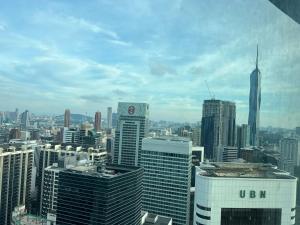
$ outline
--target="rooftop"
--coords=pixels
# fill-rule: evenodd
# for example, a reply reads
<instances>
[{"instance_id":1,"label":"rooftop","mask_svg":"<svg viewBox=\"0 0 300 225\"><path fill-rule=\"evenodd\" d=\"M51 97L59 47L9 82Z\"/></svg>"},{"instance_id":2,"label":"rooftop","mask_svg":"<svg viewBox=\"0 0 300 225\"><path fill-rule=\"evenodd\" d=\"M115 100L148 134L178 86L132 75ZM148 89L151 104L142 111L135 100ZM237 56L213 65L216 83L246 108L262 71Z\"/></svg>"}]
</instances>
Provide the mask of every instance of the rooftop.
<instances>
[{"instance_id":1,"label":"rooftop","mask_svg":"<svg viewBox=\"0 0 300 225\"><path fill-rule=\"evenodd\" d=\"M213 163L201 163L198 169L197 174L204 176L210 177L231 178L253 178L276 179L297 179L288 173L284 171L279 170L271 164L255 163L235 163L231 162L227 163L219 163L221 162L216 163L212 162Z\"/></svg>"},{"instance_id":2,"label":"rooftop","mask_svg":"<svg viewBox=\"0 0 300 225\"><path fill-rule=\"evenodd\" d=\"M143 211L142 212L142 225L167 225L172 224L172 218L158 215L150 213Z\"/></svg>"}]
</instances>

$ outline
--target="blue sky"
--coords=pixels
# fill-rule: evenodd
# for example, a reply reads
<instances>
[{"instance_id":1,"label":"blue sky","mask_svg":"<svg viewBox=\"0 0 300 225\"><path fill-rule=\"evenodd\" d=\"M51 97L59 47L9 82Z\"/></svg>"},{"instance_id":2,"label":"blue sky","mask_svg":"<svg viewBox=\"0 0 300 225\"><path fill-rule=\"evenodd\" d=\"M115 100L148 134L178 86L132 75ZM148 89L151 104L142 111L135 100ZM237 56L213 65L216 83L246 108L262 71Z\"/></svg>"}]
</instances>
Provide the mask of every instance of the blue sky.
<instances>
[{"instance_id":1,"label":"blue sky","mask_svg":"<svg viewBox=\"0 0 300 225\"><path fill-rule=\"evenodd\" d=\"M116 111L117 101L127 101L146 102L150 104L151 119L195 122L201 120L202 106L203 100L210 98L205 83L205 79L217 99L236 101L238 123L246 123L248 114L249 76L255 66L256 44L259 43L259 65L262 75L262 98L261 121L262 126L296 127L300 125L299 101L300 91L300 26L280 11L267 0L222 0L218 1L190 0L102 0L98 1L60 0L26 0L21 1L2 1L0 8L0 77L2 82L0 92L1 110L27 109L35 113L62 113L65 108L70 108L73 113L91 113L100 109L105 115L107 106L112 106Z\"/></svg>"}]
</instances>

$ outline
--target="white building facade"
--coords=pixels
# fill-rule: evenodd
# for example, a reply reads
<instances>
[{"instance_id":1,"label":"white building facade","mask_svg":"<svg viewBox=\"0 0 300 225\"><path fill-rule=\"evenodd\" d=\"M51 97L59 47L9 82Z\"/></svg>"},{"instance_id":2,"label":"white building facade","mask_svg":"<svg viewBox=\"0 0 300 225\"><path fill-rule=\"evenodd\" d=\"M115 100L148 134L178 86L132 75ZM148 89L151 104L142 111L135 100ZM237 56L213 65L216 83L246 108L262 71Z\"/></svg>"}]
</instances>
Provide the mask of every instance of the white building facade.
<instances>
[{"instance_id":1,"label":"white building facade","mask_svg":"<svg viewBox=\"0 0 300 225\"><path fill-rule=\"evenodd\" d=\"M184 225L189 224L190 196L191 176L192 154L192 142L184 138L169 137L171 136L163 138L147 138L143 139L140 166L144 168L143 183L144 189L142 198L143 210L150 212L148 213L158 214L164 216L171 217L174 225Z\"/></svg>"},{"instance_id":2,"label":"white building facade","mask_svg":"<svg viewBox=\"0 0 300 225\"><path fill-rule=\"evenodd\" d=\"M291 225L295 224L296 204L296 187L297 179L290 175L279 170L274 169L269 165L260 164L224 163L213 163L203 166L197 167L196 178L196 185L194 211L194 225L281 225Z\"/></svg>"}]
</instances>

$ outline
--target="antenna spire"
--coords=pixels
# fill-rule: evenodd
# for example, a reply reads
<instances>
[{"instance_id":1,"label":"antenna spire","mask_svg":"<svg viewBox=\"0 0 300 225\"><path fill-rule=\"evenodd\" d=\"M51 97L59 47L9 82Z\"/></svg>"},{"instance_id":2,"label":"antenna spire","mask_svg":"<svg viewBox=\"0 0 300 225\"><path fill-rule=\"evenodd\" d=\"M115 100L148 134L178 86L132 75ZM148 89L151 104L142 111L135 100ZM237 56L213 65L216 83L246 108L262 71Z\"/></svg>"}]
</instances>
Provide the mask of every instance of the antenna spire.
<instances>
[{"instance_id":1,"label":"antenna spire","mask_svg":"<svg viewBox=\"0 0 300 225\"><path fill-rule=\"evenodd\" d=\"M257 50L256 63L256 69L258 69L258 43L257 45Z\"/></svg>"}]
</instances>

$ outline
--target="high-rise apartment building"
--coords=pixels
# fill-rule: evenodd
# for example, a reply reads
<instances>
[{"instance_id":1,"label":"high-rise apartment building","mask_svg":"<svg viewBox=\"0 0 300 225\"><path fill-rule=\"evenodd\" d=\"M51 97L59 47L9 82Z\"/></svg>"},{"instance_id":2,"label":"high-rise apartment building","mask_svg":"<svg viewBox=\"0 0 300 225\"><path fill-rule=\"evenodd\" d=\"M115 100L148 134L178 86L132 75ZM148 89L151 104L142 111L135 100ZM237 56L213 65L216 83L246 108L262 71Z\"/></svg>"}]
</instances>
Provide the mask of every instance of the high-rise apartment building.
<instances>
[{"instance_id":1,"label":"high-rise apartment building","mask_svg":"<svg viewBox=\"0 0 300 225\"><path fill-rule=\"evenodd\" d=\"M71 116L70 109L66 109L64 115L64 127L65 127L69 128L71 124Z\"/></svg>"},{"instance_id":2,"label":"high-rise apartment building","mask_svg":"<svg viewBox=\"0 0 300 225\"><path fill-rule=\"evenodd\" d=\"M115 133L115 140L114 147L113 160L114 164L120 164L124 165L135 166L139 165L140 157L140 153L142 146L142 139L147 136L148 131L149 115L149 105L145 103L136 103L120 102L118 105L118 125L117 129Z\"/></svg>"},{"instance_id":3,"label":"high-rise apartment building","mask_svg":"<svg viewBox=\"0 0 300 225\"><path fill-rule=\"evenodd\" d=\"M110 129L112 128L112 107L108 107L107 110L107 128Z\"/></svg>"},{"instance_id":4,"label":"high-rise apartment building","mask_svg":"<svg viewBox=\"0 0 300 225\"><path fill-rule=\"evenodd\" d=\"M66 156L71 157L75 157L79 160L88 160L96 162L101 164L106 162L107 152L103 149L94 149L92 148L84 149L80 147L74 148L70 147L72 146L67 146L63 148L59 145L52 146L49 144L44 145L46 146L41 146L37 151L37 157L38 162L37 169L36 188L37 196L37 210L40 215L42 212L42 191L44 188L45 170L48 167L53 165L53 163L58 163L61 158Z\"/></svg>"},{"instance_id":5,"label":"high-rise apartment building","mask_svg":"<svg viewBox=\"0 0 300 225\"><path fill-rule=\"evenodd\" d=\"M295 166L299 165L299 153L298 140L293 138L284 138L282 139L281 139L279 144L280 146L280 168L283 170L288 172L293 175Z\"/></svg>"},{"instance_id":6,"label":"high-rise apartment building","mask_svg":"<svg viewBox=\"0 0 300 225\"><path fill-rule=\"evenodd\" d=\"M261 95L261 73L259 69L258 68L258 46L257 48L256 67L253 71L250 76L250 84L249 105L249 109L248 124L250 128L250 145L254 146L258 146L259 145L258 140L260 119L260 115Z\"/></svg>"},{"instance_id":7,"label":"high-rise apartment building","mask_svg":"<svg viewBox=\"0 0 300 225\"><path fill-rule=\"evenodd\" d=\"M11 219L12 213L15 207L19 205L26 205L27 210L30 210L30 199L31 181L33 157L33 150L25 148L19 149L14 148L16 147L10 147L7 149L0 148L0 225L11 225Z\"/></svg>"},{"instance_id":8,"label":"high-rise apartment building","mask_svg":"<svg viewBox=\"0 0 300 225\"><path fill-rule=\"evenodd\" d=\"M95 114L94 124L94 128L96 132L99 132L101 129L101 112L97 111Z\"/></svg>"},{"instance_id":9,"label":"high-rise apartment building","mask_svg":"<svg viewBox=\"0 0 300 225\"><path fill-rule=\"evenodd\" d=\"M212 99L210 100L205 100L203 106L202 118L201 129L201 146L204 146L205 150L205 158L210 159L216 161L221 161L222 156L220 150L225 146L236 146L236 107L234 102L224 101Z\"/></svg>"},{"instance_id":10,"label":"high-rise apartment building","mask_svg":"<svg viewBox=\"0 0 300 225\"><path fill-rule=\"evenodd\" d=\"M197 167L194 212L194 225L282 225L290 225L295 224L296 204L296 193L297 179L290 175L274 168L269 164L237 163L208 163Z\"/></svg>"},{"instance_id":11,"label":"high-rise apartment building","mask_svg":"<svg viewBox=\"0 0 300 225\"><path fill-rule=\"evenodd\" d=\"M143 184L144 190L142 204L143 202L143 210L164 216L171 217L174 225L184 225L189 224L190 194L192 158L192 142L188 139L177 137L170 137L158 138L145 138L143 141L140 166L144 168Z\"/></svg>"},{"instance_id":12,"label":"high-rise apartment building","mask_svg":"<svg viewBox=\"0 0 300 225\"><path fill-rule=\"evenodd\" d=\"M142 193L142 183L143 169L139 167L133 167L117 165L110 165L105 167L99 167L92 165L84 165L68 169L60 172L58 185L59 185L58 193L57 212L57 225L64 225L68 224L77 225L93 224L110 225L141 225Z\"/></svg>"}]
</instances>

